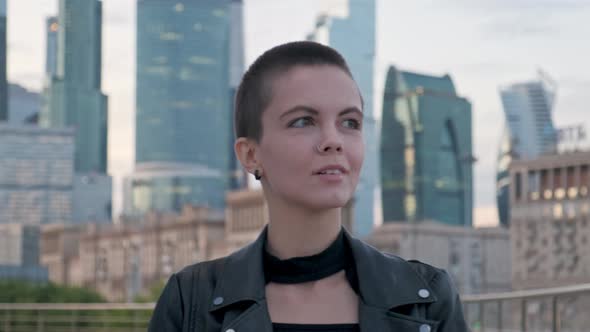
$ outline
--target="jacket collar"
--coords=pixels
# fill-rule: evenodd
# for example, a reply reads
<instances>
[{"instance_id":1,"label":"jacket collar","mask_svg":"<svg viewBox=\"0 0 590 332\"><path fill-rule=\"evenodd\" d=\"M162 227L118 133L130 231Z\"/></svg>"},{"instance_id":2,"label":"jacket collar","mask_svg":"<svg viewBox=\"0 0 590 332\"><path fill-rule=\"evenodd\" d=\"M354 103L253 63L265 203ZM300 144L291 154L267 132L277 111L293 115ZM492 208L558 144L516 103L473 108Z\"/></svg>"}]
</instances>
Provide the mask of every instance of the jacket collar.
<instances>
[{"instance_id":1,"label":"jacket collar","mask_svg":"<svg viewBox=\"0 0 590 332\"><path fill-rule=\"evenodd\" d=\"M353 237L344 229L346 239L351 247L355 261L361 299L364 305L385 310L412 303L428 303L436 301L436 297L426 282L413 268L409 263L398 257L384 254L369 245ZM252 301L258 303L265 301L265 280L263 266L263 252L267 234L266 226L256 241L229 256L225 261L225 266L213 293L213 299L217 299L209 305L211 312L242 301ZM427 290L428 297L419 296L427 293L422 290Z\"/></svg>"}]
</instances>

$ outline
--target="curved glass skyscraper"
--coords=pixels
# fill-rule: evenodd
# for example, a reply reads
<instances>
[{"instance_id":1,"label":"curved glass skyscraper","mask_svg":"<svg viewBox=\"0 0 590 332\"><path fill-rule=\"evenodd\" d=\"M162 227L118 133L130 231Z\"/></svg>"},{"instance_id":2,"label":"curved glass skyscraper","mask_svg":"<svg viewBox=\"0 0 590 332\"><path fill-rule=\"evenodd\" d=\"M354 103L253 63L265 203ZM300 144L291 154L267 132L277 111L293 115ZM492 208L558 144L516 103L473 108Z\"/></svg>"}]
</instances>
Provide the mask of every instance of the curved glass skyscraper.
<instances>
[{"instance_id":1,"label":"curved glass skyscraper","mask_svg":"<svg viewBox=\"0 0 590 332\"><path fill-rule=\"evenodd\" d=\"M232 104L234 87L242 69L242 32L241 1L219 0L139 0L137 4L136 172L127 182L126 213L138 213L151 209L164 210L178 210L181 204L189 203L223 209L224 195L235 173L235 162L233 158Z\"/></svg>"},{"instance_id":2,"label":"curved glass skyscraper","mask_svg":"<svg viewBox=\"0 0 590 332\"><path fill-rule=\"evenodd\" d=\"M387 74L383 103L381 142L381 176L383 211L383 222L400 221L415 222L425 220L434 220L453 225L472 225L472 143L471 104L465 99L457 95L451 78L447 75L440 77L429 76L398 70L391 66Z\"/></svg>"}]
</instances>

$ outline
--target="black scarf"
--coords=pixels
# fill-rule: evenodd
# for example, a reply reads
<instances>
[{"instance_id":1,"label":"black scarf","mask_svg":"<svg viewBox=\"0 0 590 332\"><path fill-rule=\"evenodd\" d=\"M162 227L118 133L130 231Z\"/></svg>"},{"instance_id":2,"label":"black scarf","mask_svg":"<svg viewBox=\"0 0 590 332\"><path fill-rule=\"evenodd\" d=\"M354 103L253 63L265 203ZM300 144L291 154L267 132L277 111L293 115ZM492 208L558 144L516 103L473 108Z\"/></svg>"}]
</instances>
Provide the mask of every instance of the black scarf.
<instances>
[{"instance_id":1,"label":"black scarf","mask_svg":"<svg viewBox=\"0 0 590 332\"><path fill-rule=\"evenodd\" d=\"M347 278L352 288L358 293L358 284L353 256L349 245L344 235L344 231L341 231L337 238L328 248L321 252L312 256L298 257L282 260L270 254L266 248L266 242L264 253L264 268L266 283L273 282L284 284L290 284L301 283L319 280L332 275L342 270L345 270Z\"/></svg>"}]
</instances>

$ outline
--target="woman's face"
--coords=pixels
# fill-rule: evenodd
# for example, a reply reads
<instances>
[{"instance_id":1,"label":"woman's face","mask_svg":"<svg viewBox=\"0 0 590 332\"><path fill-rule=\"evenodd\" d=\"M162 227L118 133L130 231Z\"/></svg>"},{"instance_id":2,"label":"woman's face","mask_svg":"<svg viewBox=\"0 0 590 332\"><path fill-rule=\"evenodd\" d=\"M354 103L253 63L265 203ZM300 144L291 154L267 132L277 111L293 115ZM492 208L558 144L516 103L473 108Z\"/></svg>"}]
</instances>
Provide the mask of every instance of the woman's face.
<instances>
[{"instance_id":1,"label":"woman's face","mask_svg":"<svg viewBox=\"0 0 590 332\"><path fill-rule=\"evenodd\" d=\"M262 116L263 133L257 151L257 158L263 171L263 184L267 192L275 198L313 210L317 210L342 207L351 199L358 181L364 155L364 144L362 136L362 104L359 91L355 83L348 74L338 67L329 65L317 65L313 66L297 66L278 76L273 80L271 101Z\"/></svg>"}]
</instances>

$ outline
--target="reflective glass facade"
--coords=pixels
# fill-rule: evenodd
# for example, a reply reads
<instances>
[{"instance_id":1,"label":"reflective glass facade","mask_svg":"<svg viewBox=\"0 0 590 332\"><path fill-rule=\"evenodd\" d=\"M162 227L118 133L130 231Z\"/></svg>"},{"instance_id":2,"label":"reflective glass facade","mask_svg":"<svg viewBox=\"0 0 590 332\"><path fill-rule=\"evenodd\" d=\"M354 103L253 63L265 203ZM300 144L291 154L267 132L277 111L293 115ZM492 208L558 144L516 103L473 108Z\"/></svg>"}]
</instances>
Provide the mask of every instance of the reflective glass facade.
<instances>
[{"instance_id":1,"label":"reflective glass facade","mask_svg":"<svg viewBox=\"0 0 590 332\"><path fill-rule=\"evenodd\" d=\"M502 134L496 169L496 200L500 225L504 226L508 226L509 222L510 196L510 181L509 166L513 159L513 149L508 128L505 128Z\"/></svg>"},{"instance_id":2,"label":"reflective glass facade","mask_svg":"<svg viewBox=\"0 0 590 332\"><path fill-rule=\"evenodd\" d=\"M525 159L533 159L545 154L556 153L558 136L552 118L553 106L556 93L550 81L541 76L540 80L513 84L500 90L500 94L504 111L506 127L501 138L501 142L497 162L496 187L497 206L500 224L508 227L510 218L510 206L509 191L510 179L508 167L512 160Z\"/></svg>"},{"instance_id":3,"label":"reflective glass facade","mask_svg":"<svg viewBox=\"0 0 590 332\"><path fill-rule=\"evenodd\" d=\"M41 125L57 128L68 127L76 128L76 143L75 166L76 172L85 173L89 172L106 173L107 161L107 98L101 91L101 72L102 2L97 0L59 0L59 22L63 22L57 31L58 35L57 46L57 62L56 75L52 77L48 87L44 94L44 103L41 116Z\"/></svg>"},{"instance_id":4,"label":"reflective glass facade","mask_svg":"<svg viewBox=\"0 0 590 332\"><path fill-rule=\"evenodd\" d=\"M541 81L514 84L500 90L501 98L507 125L511 138L513 154L519 159L532 159L544 154L556 152L557 141L557 137L554 125L552 119L552 112L555 93L547 84Z\"/></svg>"},{"instance_id":5,"label":"reflective glass facade","mask_svg":"<svg viewBox=\"0 0 590 332\"><path fill-rule=\"evenodd\" d=\"M139 0L137 4L136 167L136 174L129 179L135 188L127 192L135 197L126 198L127 203L136 202L131 206L127 205L126 212L131 213L150 208L161 210L179 210L181 203L203 204L223 208L224 195L226 190L235 184L236 162L233 156L232 102L234 89L233 84L242 72L241 15L241 2L226 0L204 0L200 1L178 0ZM148 181L145 172L140 171L143 165L157 163L158 172L151 174L156 177ZM209 170L220 176L206 177L182 171L196 168ZM165 170L169 165L174 165L171 169Z\"/></svg>"},{"instance_id":6,"label":"reflective glass facade","mask_svg":"<svg viewBox=\"0 0 590 332\"><path fill-rule=\"evenodd\" d=\"M220 186L226 178L222 173L202 167L189 164L163 164L154 163L145 164L130 177L124 181L125 213L129 215L137 215L145 213L151 210L162 211L181 211L184 204L188 204L204 206L220 211L224 208L225 190L220 190Z\"/></svg>"},{"instance_id":7,"label":"reflective glass facade","mask_svg":"<svg viewBox=\"0 0 590 332\"><path fill-rule=\"evenodd\" d=\"M457 96L452 80L448 75L437 77L399 71L395 67L391 67L388 72L384 91L381 140L381 179L384 222L433 220L452 225L472 225L472 145L471 104L465 99Z\"/></svg>"},{"instance_id":8,"label":"reflective glass facade","mask_svg":"<svg viewBox=\"0 0 590 332\"><path fill-rule=\"evenodd\" d=\"M46 57L45 72L48 77L54 76L57 72L57 66L58 36L59 26L57 17L50 17L46 19Z\"/></svg>"}]
</instances>

